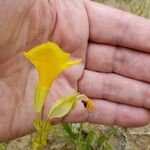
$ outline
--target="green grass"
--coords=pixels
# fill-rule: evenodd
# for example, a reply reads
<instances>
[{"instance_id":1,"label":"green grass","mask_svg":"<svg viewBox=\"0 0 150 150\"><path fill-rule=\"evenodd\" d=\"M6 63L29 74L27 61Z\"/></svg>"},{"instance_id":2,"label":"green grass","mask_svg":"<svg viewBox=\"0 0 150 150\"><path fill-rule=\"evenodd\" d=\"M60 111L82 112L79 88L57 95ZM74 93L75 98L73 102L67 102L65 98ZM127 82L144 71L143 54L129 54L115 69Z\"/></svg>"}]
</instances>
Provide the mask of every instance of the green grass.
<instances>
[{"instance_id":1,"label":"green grass","mask_svg":"<svg viewBox=\"0 0 150 150\"><path fill-rule=\"evenodd\" d=\"M0 146L0 150L6 150L7 148L7 144L5 143L1 143Z\"/></svg>"},{"instance_id":2,"label":"green grass","mask_svg":"<svg viewBox=\"0 0 150 150\"><path fill-rule=\"evenodd\" d=\"M55 138L61 143L66 143L64 144L68 146L68 150L101 150L113 150L110 140L115 136L116 130L117 129L116 127L112 127L105 131L97 129L97 126L86 123L80 124L73 124L63 123L57 127L55 131L55 135L57 135Z\"/></svg>"}]
</instances>

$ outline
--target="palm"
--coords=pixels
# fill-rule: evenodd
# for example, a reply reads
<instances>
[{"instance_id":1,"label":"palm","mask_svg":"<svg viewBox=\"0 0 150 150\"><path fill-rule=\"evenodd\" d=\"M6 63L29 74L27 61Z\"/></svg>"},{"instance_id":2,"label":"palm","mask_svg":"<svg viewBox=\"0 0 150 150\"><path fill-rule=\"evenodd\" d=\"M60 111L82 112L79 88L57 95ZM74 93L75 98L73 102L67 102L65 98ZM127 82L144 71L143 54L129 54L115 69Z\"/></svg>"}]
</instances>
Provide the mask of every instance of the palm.
<instances>
[{"instance_id":1,"label":"palm","mask_svg":"<svg viewBox=\"0 0 150 150\"><path fill-rule=\"evenodd\" d=\"M3 38L0 42L0 51L2 55L0 55L0 90L1 94L0 109L0 139L6 139L22 135L31 131L32 129L32 120L34 117L33 103L34 91L34 86L37 80L37 76L36 72L29 62L24 59L23 54L23 50L28 50L33 47L49 40L56 43L65 51L71 53L73 57L77 57L82 59L82 63L67 70L55 81L48 96L44 109L44 117L54 100L63 95L68 95L75 91L83 92L93 99L96 104L95 110L90 114L87 113L83 106L79 104L76 110L68 116L66 117L65 121L74 122L90 121L91 122L107 124L117 124L127 126L138 126L146 124L150 121L149 115L149 111L144 108L137 108L142 106L133 100L137 97L132 97L133 101L127 98L125 89L120 97L118 91L114 91L108 86L104 92L99 95L98 89L103 85L102 81L104 76L103 72L107 73L115 71L111 69L110 55L113 47L106 46L107 44L103 45L100 43L107 43L113 45L117 45L117 39L113 34L111 29L107 31L109 27L105 29L105 25L100 24L101 18L105 22L102 14L100 20L95 17L97 15L101 15L101 9L96 9L99 7L105 8L94 3L90 5L89 1L77 0L64 0L63 2L60 0L54 1L15 1L15 5L10 5L9 0L3 2L0 2L0 6L5 5L4 9L15 13L11 16L9 12L6 13L5 18L1 15L0 32ZM131 42L127 39L121 40L118 37L118 45L136 49L142 49L148 51L150 45L144 45L139 42L143 41L139 38L136 45L135 42ZM138 83L137 79L150 82L150 78L139 77L130 71L131 67L129 65L128 72L124 74L117 72L116 73L124 76L133 78ZM110 13L118 14L121 12L107 8L103 12L111 10ZM97 50L98 48L103 50L99 53L104 55L104 57L97 57ZM117 102L121 99L124 104L117 108ZM138 112L141 112L141 117L137 118L135 117ZM110 100L111 102L103 100L99 101L96 101L101 98ZM126 78L122 77L124 82L127 83ZM131 115L125 113L131 110ZM91 54L91 47L95 51ZM107 48L111 50L108 55ZM144 39L149 39L147 34ZM96 58L94 63L92 58ZM112 29L115 24L112 23ZM5 23L5 27L1 25ZM117 75L116 79L120 79ZM130 90L127 86L126 90ZM114 83L110 86L115 86ZM112 95L113 91L115 96Z\"/></svg>"},{"instance_id":2,"label":"palm","mask_svg":"<svg viewBox=\"0 0 150 150\"><path fill-rule=\"evenodd\" d=\"M32 32L32 28L24 25L22 29L18 29L12 34L11 39L16 38L14 33L17 33L19 40L14 41L11 45L6 46L6 42L2 43L7 47L7 52L5 55L7 60L9 56L9 61L5 63L5 60L0 63L4 65L1 72L1 80L0 91L3 92L3 98L1 102L3 109L0 113L5 113L1 121L3 132L7 138L6 132L13 136L17 134L21 134L31 130L32 126L31 126L34 115L33 106L33 102L34 87L36 80L36 75L35 71L31 65L23 58L23 51L35 46L43 42L49 41L53 41L57 43L65 50L70 53L75 57L82 58L83 61L85 61L86 50L87 46L88 36L88 24L87 17L83 5L80 1L76 4L80 6L78 8L74 7L74 4L70 3L70 10L66 9L65 6L62 6L62 13L59 14L57 22L60 22L55 28L53 33L49 39L48 37L51 32L49 30L50 26L44 29L43 33L40 35L35 33L28 38L24 38L28 35L22 30L26 30L29 34ZM72 68L72 70L65 73L56 82L52 87L52 91L49 97L52 97L49 99L55 99L59 96L71 94L73 91L77 90L77 82L82 75L84 67L83 65L79 65L76 67ZM29 21L29 16L26 16L26 20L23 20L23 24ZM50 14L45 12L46 17L51 17ZM15 22L19 22L23 18L19 18L20 20L12 20ZM45 19L45 23L41 25L44 25L48 23ZM40 32L41 28L39 27L37 32ZM75 22L77 17L80 21ZM38 24L37 20L32 23ZM6 37L9 33L5 32ZM32 16L35 17L34 11ZM79 31L80 28L85 30ZM64 18L68 18L64 22ZM1 53L4 49L0 49ZM55 19L50 21L55 22ZM1 134L2 138L5 136ZM70 13L72 14L70 19ZM36 19L41 19L40 17ZM49 5L48 3L45 5Z\"/></svg>"}]
</instances>

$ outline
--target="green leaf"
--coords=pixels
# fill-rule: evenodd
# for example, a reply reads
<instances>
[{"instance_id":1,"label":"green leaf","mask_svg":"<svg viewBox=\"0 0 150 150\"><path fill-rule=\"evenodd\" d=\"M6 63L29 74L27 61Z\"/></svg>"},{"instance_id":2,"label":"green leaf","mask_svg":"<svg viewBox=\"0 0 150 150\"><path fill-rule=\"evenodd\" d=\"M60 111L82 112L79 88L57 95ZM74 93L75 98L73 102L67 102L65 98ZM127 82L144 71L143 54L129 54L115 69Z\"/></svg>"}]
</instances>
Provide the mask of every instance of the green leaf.
<instances>
[{"instance_id":1,"label":"green leaf","mask_svg":"<svg viewBox=\"0 0 150 150\"><path fill-rule=\"evenodd\" d=\"M47 133L45 132L37 132L37 133L34 138L33 141L32 146L33 150L41 150L43 147L44 146L47 144Z\"/></svg>"},{"instance_id":2,"label":"green leaf","mask_svg":"<svg viewBox=\"0 0 150 150\"><path fill-rule=\"evenodd\" d=\"M107 143L104 147L103 150L113 150L113 149L111 145Z\"/></svg>"},{"instance_id":3,"label":"green leaf","mask_svg":"<svg viewBox=\"0 0 150 150\"><path fill-rule=\"evenodd\" d=\"M48 118L51 120L51 119L64 117L66 115L72 110L73 110L76 105L77 101L77 97L79 94L80 93L76 93L70 96L63 97L59 99L52 105L52 107L49 112Z\"/></svg>"},{"instance_id":4,"label":"green leaf","mask_svg":"<svg viewBox=\"0 0 150 150\"><path fill-rule=\"evenodd\" d=\"M86 150L85 147L85 143L80 141L79 140L76 144L76 150Z\"/></svg>"},{"instance_id":5,"label":"green leaf","mask_svg":"<svg viewBox=\"0 0 150 150\"><path fill-rule=\"evenodd\" d=\"M100 135L102 136L99 136L97 140L98 142L98 144L99 146L104 144L108 139L109 138L105 135Z\"/></svg>"},{"instance_id":6,"label":"green leaf","mask_svg":"<svg viewBox=\"0 0 150 150\"><path fill-rule=\"evenodd\" d=\"M33 150L39 150L43 148L43 145L44 147L47 143L47 132L53 129L53 127L48 121L37 119L35 119L33 123L34 127L37 131L37 132L32 142L32 144Z\"/></svg>"},{"instance_id":7,"label":"green leaf","mask_svg":"<svg viewBox=\"0 0 150 150\"><path fill-rule=\"evenodd\" d=\"M46 132L47 132L53 129L53 127L48 121L37 119L36 118L33 122L34 127L37 131Z\"/></svg>"},{"instance_id":8,"label":"green leaf","mask_svg":"<svg viewBox=\"0 0 150 150\"><path fill-rule=\"evenodd\" d=\"M7 144L3 143L1 143L0 146L0 150L6 150L7 148Z\"/></svg>"},{"instance_id":9,"label":"green leaf","mask_svg":"<svg viewBox=\"0 0 150 150\"><path fill-rule=\"evenodd\" d=\"M86 150L91 150L91 146L93 141L94 141L94 131L90 131L88 134L88 135L85 141L86 143Z\"/></svg>"},{"instance_id":10,"label":"green leaf","mask_svg":"<svg viewBox=\"0 0 150 150\"><path fill-rule=\"evenodd\" d=\"M76 134L74 134L74 132L72 130L72 126L67 123L63 123L62 126L65 131L66 131L69 136L73 141L76 140Z\"/></svg>"}]
</instances>

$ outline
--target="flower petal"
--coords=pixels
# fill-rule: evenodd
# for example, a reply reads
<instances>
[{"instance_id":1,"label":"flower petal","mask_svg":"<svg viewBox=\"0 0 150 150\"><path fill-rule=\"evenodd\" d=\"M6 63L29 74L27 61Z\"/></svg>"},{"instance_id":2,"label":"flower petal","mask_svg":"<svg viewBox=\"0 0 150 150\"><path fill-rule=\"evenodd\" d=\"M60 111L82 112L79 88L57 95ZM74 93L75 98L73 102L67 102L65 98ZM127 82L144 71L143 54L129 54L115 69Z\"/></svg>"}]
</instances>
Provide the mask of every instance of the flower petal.
<instances>
[{"instance_id":1,"label":"flower petal","mask_svg":"<svg viewBox=\"0 0 150 150\"><path fill-rule=\"evenodd\" d=\"M85 108L89 111L92 111L95 107L95 106L91 99L89 99L86 95L82 94L77 96L78 100L79 100L83 103Z\"/></svg>"},{"instance_id":2,"label":"flower petal","mask_svg":"<svg viewBox=\"0 0 150 150\"><path fill-rule=\"evenodd\" d=\"M70 61L66 62L63 66L63 69L65 69L73 65L77 64L81 62L81 59L77 59Z\"/></svg>"},{"instance_id":3,"label":"flower petal","mask_svg":"<svg viewBox=\"0 0 150 150\"><path fill-rule=\"evenodd\" d=\"M43 85L37 84L35 88L34 106L35 112L40 113L42 109L44 103L49 90L49 87L45 87L41 86Z\"/></svg>"},{"instance_id":4,"label":"flower petal","mask_svg":"<svg viewBox=\"0 0 150 150\"><path fill-rule=\"evenodd\" d=\"M47 42L47 43L40 45L34 48L29 51L24 53L24 56L34 65L38 72L39 76L39 84L49 87L52 83L63 70L75 64L80 62L81 61L77 59L72 61L68 61L71 54L63 52L57 45L53 43Z\"/></svg>"},{"instance_id":5,"label":"flower petal","mask_svg":"<svg viewBox=\"0 0 150 150\"><path fill-rule=\"evenodd\" d=\"M94 103L90 100L86 101L81 101L83 102L87 103L86 104L85 108L89 111L91 111L95 108Z\"/></svg>"}]
</instances>

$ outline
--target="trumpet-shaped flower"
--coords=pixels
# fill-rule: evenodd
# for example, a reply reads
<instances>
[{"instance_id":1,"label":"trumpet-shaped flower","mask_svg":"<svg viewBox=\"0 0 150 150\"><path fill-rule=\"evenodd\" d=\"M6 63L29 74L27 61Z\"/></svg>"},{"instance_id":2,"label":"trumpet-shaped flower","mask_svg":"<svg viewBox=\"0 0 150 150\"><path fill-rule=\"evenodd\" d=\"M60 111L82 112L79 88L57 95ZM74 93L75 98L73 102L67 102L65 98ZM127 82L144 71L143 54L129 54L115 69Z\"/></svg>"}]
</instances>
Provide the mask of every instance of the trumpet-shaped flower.
<instances>
[{"instance_id":1,"label":"trumpet-shaped flower","mask_svg":"<svg viewBox=\"0 0 150 150\"><path fill-rule=\"evenodd\" d=\"M29 51L24 53L24 56L34 65L38 72L39 77L39 81L35 89L35 111L37 112L41 112L42 107L44 103L44 101L48 93L50 87L53 82L62 71L67 68L71 66L80 62L79 58L71 61L69 59L71 54L63 52L56 44L49 42L46 43L41 45L40 45L34 48Z\"/></svg>"}]
</instances>

